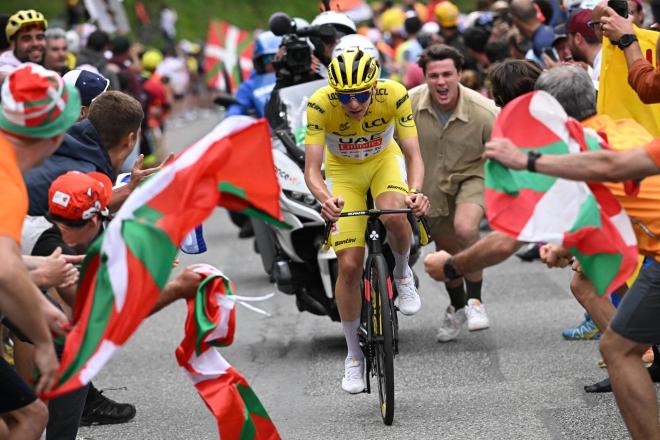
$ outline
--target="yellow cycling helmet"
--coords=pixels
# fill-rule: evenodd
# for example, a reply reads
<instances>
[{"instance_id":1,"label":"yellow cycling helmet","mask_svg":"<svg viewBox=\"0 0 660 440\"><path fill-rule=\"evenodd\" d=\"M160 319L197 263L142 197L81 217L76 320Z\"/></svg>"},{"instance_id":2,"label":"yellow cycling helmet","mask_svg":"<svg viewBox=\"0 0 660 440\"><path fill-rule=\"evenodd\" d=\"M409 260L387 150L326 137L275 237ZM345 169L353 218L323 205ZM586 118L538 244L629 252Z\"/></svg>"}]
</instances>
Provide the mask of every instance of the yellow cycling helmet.
<instances>
[{"instance_id":1,"label":"yellow cycling helmet","mask_svg":"<svg viewBox=\"0 0 660 440\"><path fill-rule=\"evenodd\" d=\"M157 67L163 59L162 53L158 50L154 49L150 49L145 52L142 56L141 60L142 66L145 70L151 71L155 71Z\"/></svg>"},{"instance_id":2,"label":"yellow cycling helmet","mask_svg":"<svg viewBox=\"0 0 660 440\"><path fill-rule=\"evenodd\" d=\"M47 29L48 24L43 14L35 10L31 9L29 10L21 10L17 12L9 18L5 30L7 40L11 40L14 35L24 26L30 24L35 24L42 23L44 30Z\"/></svg>"},{"instance_id":3,"label":"yellow cycling helmet","mask_svg":"<svg viewBox=\"0 0 660 440\"><path fill-rule=\"evenodd\" d=\"M344 93L348 93L365 91L375 84L378 79L380 69L377 60L358 48L352 48L342 52L334 58L332 60L328 68L328 81L331 87L337 92Z\"/></svg>"}]
</instances>

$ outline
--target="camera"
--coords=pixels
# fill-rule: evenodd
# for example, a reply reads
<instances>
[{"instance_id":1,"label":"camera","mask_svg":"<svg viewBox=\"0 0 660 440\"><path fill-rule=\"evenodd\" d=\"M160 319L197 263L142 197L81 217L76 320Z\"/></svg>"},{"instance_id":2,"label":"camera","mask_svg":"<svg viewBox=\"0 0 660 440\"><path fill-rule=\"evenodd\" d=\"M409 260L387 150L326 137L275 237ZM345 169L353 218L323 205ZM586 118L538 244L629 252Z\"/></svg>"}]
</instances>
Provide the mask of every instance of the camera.
<instances>
[{"instance_id":1,"label":"camera","mask_svg":"<svg viewBox=\"0 0 660 440\"><path fill-rule=\"evenodd\" d=\"M278 73L284 70L293 75L304 75L310 72L311 68L312 54L310 46L304 40L299 38L294 34L289 34L283 37L282 45L285 49L285 54L281 59L273 61L273 65Z\"/></svg>"},{"instance_id":2,"label":"camera","mask_svg":"<svg viewBox=\"0 0 660 440\"><path fill-rule=\"evenodd\" d=\"M335 28L328 24L298 28L295 21L283 12L275 12L269 20L269 30L278 36L283 36L282 46L286 49L283 57L273 62L279 83L290 85L303 83L311 80L318 79L312 69L312 48L305 38L308 37L312 40L333 41L337 36Z\"/></svg>"}]
</instances>

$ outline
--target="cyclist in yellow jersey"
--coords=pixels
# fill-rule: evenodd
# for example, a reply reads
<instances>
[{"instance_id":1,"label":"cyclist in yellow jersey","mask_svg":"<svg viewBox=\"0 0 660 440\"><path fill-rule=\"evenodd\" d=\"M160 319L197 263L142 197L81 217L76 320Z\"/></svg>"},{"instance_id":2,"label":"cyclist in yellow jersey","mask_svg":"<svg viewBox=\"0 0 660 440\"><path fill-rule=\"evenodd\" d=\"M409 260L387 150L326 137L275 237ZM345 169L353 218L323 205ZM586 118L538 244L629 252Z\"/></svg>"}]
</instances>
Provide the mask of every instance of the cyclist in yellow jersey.
<instances>
[{"instance_id":1,"label":"cyclist in yellow jersey","mask_svg":"<svg viewBox=\"0 0 660 440\"><path fill-rule=\"evenodd\" d=\"M378 209L396 209L410 207L416 216L425 215L429 208L428 198L415 190L423 183L424 168L407 90L398 83L388 80L378 80L379 66L376 60L360 49L351 49L341 52L328 66L328 80L330 85L317 90L308 101L307 108L305 179L309 188L322 205L322 217L327 220L337 221L331 234L331 242L338 256L339 272L335 291L337 304L348 347L342 388L351 394L364 391L363 371L364 363L357 335L361 307L360 282L364 258L364 235L367 221L366 217L339 218L340 212L366 209L366 194L370 190ZM413 315L422 307L408 262L411 239L411 228L404 214L381 216L388 233L388 240L395 258L394 280L398 293L398 309L406 315ZM325 154L325 181L320 173ZM395 128L401 148L394 139Z\"/></svg>"}]
</instances>

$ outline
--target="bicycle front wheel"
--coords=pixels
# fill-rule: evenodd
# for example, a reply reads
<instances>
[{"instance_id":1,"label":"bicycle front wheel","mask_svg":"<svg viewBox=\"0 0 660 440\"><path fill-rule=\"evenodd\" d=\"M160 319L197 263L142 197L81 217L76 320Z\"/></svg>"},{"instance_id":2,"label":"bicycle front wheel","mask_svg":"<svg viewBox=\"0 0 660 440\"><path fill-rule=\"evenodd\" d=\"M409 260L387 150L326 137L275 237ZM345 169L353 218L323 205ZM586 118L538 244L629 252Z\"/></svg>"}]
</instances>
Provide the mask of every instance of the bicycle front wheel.
<instances>
[{"instance_id":1,"label":"bicycle front wheel","mask_svg":"<svg viewBox=\"0 0 660 440\"><path fill-rule=\"evenodd\" d=\"M394 352L392 312L390 305L388 275L387 265L385 260L382 256L378 256L373 259L370 270L371 297L372 307L372 329L373 327L375 364L374 375L377 376L380 406L383 422L387 425L392 425L394 414Z\"/></svg>"}]
</instances>

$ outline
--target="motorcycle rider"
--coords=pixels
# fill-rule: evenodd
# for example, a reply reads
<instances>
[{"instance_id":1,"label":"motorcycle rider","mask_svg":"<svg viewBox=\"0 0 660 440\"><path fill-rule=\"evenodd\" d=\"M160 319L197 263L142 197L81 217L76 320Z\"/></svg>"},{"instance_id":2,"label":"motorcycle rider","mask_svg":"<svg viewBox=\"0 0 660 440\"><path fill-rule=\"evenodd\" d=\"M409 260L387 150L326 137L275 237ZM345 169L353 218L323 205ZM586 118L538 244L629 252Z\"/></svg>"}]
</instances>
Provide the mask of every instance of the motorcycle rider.
<instances>
[{"instance_id":1,"label":"motorcycle rider","mask_svg":"<svg viewBox=\"0 0 660 440\"><path fill-rule=\"evenodd\" d=\"M380 67L375 59L360 49L348 49L333 59L328 68L328 85L316 91L308 101L305 147L305 181L310 190L322 204L322 217L327 220L336 221L331 236L331 241L338 258L339 272L335 290L337 304L348 348L342 388L349 393L361 393L364 389L364 357L359 345L357 332L360 324L360 280L364 258L364 235L367 219L363 217L338 218L343 209L349 211L366 209L366 196L369 188L378 209L411 207L416 217L425 214L429 210L428 198L416 190L423 182L424 171L415 124L407 91L402 85L390 80L378 80ZM405 315L417 314L421 306L408 261L411 241L411 228L404 214L382 216L395 260L394 279L398 293L398 308ZM325 182L321 172L325 153ZM395 126L401 149L393 137Z\"/></svg>"},{"instance_id":2,"label":"motorcycle rider","mask_svg":"<svg viewBox=\"0 0 660 440\"><path fill-rule=\"evenodd\" d=\"M319 26L329 24L333 26L335 30L335 37L310 37L310 40L314 46L314 50L313 55L318 59L319 63L316 70L321 76L326 77L328 66L333 57L333 50L343 36L356 34L357 30L355 23L346 15L342 13L329 10L321 13L311 22L311 26Z\"/></svg>"},{"instance_id":3,"label":"motorcycle rider","mask_svg":"<svg viewBox=\"0 0 660 440\"><path fill-rule=\"evenodd\" d=\"M238 102L232 105L228 108L226 116L241 115L247 115L252 111L256 117L260 118L264 117L264 109L276 81L275 69L273 65L274 58L278 51L282 38L275 35L270 31L264 31L256 39L253 56L254 71L246 81L240 84L235 97Z\"/></svg>"}]
</instances>

